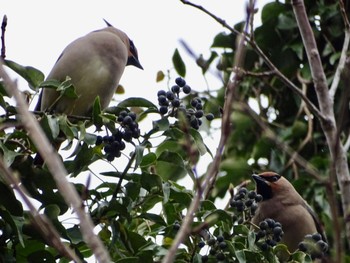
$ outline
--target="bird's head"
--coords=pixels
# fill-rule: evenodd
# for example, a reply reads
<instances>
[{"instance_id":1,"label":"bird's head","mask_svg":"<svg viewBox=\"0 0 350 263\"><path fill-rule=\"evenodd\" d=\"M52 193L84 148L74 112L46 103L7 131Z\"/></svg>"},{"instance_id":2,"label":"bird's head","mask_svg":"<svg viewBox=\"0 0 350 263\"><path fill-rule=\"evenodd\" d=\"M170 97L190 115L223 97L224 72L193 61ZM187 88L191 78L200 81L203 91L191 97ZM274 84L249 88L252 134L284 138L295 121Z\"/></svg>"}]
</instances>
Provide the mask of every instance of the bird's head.
<instances>
[{"instance_id":1,"label":"bird's head","mask_svg":"<svg viewBox=\"0 0 350 263\"><path fill-rule=\"evenodd\" d=\"M253 174L252 176L256 184L257 193L262 195L263 196L263 200L267 200L272 198L273 197L278 194L288 194L288 192L292 191L294 192L295 190L291 183L282 176L274 172L265 172L258 174Z\"/></svg>"},{"instance_id":2,"label":"bird's head","mask_svg":"<svg viewBox=\"0 0 350 263\"><path fill-rule=\"evenodd\" d=\"M132 40L131 41L127 35L127 34L111 25L108 21L104 20L107 26L108 27L103 30L106 30L110 32L119 36L126 46L128 50L128 56L127 65L132 65L138 68L143 69L143 68L138 58L138 52Z\"/></svg>"}]
</instances>

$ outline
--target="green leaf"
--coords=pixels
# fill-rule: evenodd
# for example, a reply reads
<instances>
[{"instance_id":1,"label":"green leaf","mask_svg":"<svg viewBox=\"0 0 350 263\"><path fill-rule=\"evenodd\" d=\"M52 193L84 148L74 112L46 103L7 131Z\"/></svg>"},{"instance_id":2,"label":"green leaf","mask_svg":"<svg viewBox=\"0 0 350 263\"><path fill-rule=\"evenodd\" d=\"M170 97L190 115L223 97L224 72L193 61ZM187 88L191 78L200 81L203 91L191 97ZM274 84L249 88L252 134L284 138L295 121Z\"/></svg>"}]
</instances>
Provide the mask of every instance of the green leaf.
<instances>
[{"instance_id":1,"label":"green leaf","mask_svg":"<svg viewBox=\"0 0 350 263\"><path fill-rule=\"evenodd\" d=\"M120 259L114 262L119 263L140 263L140 259L137 257L127 257Z\"/></svg>"},{"instance_id":2,"label":"green leaf","mask_svg":"<svg viewBox=\"0 0 350 263\"><path fill-rule=\"evenodd\" d=\"M141 145L136 145L135 150L136 158L135 162L134 171L138 168L143 158L143 155L145 147Z\"/></svg>"},{"instance_id":3,"label":"green leaf","mask_svg":"<svg viewBox=\"0 0 350 263\"><path fill-rule=\"evenodd\" d=\"M6 65L17 73L27 81L31 89L36 90L36 89L44 79L44 75L42 72L35 68L30 66L22 66L13 61L8 60L4 60Z\"/></svg>"},{"instance_id":4,"label":"green leaf","mask_svg":"<svg viewBox=\"0 0 350 263\"><path fill-rule=\"evenodd\" d=\"M232 33L228 34L224 32L221 32L215 36L213 43L211 46L213 48L229 48L233 50L235 46L236 36Z\"/></svg>"},{"instance_id":5,"label":"green leaf","mask_svg":"<svg viewBox=\"0 0 350 263\"><path fill-rule=\"evenodd\" d=\"M195 145L196 145L199 152L201 156L209 152L212 157L212 154L209 149L205 144L201 135L198 131L194 129L190 129L190 133L193 139L194 139Z\"/></svg>"},{"instance_id":6,"label":"green leaf","mask_svg":"<svg viewBox=\"0 0 350 263\"><path fill-rule=\"evenodd\" d=\"M145 190L150 191L154 188L162 189L162 182L161 177L156 174L148 173L144 172L139 176L141 177L140 180L141 185Z\"/></svg>"},{"instance_id":7,"label":"green leaf","mask_svg":"<svg viewBox=\"0 0 350 263\"><path fill-rule=\"evenodd\" d=\"M152 122L153 126L153 129L155 129L159 131L167 131L165 130L169 129L170 124L168 118L162 118L162 119L155 121Z\"/></svg>"},{"instance_id":8,"label":"green leaf","mask_svg":"<svg viewBox=\"0 0 350 263\"><path fill-rule=\"evenodd\" d=\"M149 220L153 222L163 226L167 226L167 225L163 218L160 216L156 214L150 213L145 213L138 216L138 217Z\"/></svg>"},{"instance_id":9,"label":"green leaf","mask_svg":"<svg viewBox=\"0 0 350 263\"><path fill-rule=\"evenodd\" d=\"M245 254L243 250L239 250L235 251L235 254L239 263L246 263L246 259Z\"/></svg>"},{"instance_id":10,"label":"green leaf","mask_svg":"<svg viewBox=\"0 0 350 263\"><path fill-rule=\"evenodd\" d=\"M138 107L153 108L157 108L157 106L148 100L140 97L132 97L127 99L126 99L119 103L118 106L119 107L123 108L130 107Z\"/></svg>"},{"instance_id":11,"label":"green leaf","mask_svg":"<svg viewBox=\"0 0 350 263\"><path fill-rule=\"evenodd\" d=\"M5 184L0 181L0 206L1 206L7 209L8 212L15 216L22 216L23 214L23 208L21 202L17 200L11 188L10 188Z\"/></svg>"},{"instance_id":12,"label":"green leaf","mask_svg":"<svg viewBox=\"0 0 350 263\"><path fill-rule=\"evenodd\" d=\"M168 151L163 151L160 155L157 160L156 167L157 174L162 177L162 179L166 181L169 180L176 181L185 176L187 173L184 163L184 162L180 155L176 153Z\"/></svg>"},{"instance_id":13,"label":"green leaf","mask_svg":"<svg viewBox=\"0 0 350 263\"><path fill-rule=\"evenodd\" d=\"M103 126L103 119L101 115L101 107L100 98L101 97L97 96L94 102L93 107L92 115L92 119L97 131L101 131L101 127Z\"/></svg>"},{"instance_id":14,"label":"green leaf","mask_svg":"<svg viewBox=\"0 0 350 263\"><path fill-rule=\"evenodd\" d=\"M50 219L57 219L60 214L61 210L60 212L60 207L58 205L54 204L49 204L51 205L46 206L44 212L46 216Z\"/></svg>"},{"instance_id":15,"label":"green leaf","mask_svg":"<svg viewBox=\"0 0 350 263\"><path fill-rule=\"evenodd\" d=\"M176 71L180 76L185 77L186 73L186 66L178 50L179 49L175 49L172 59L174 67Z\"/></svg>"},{"instance_id":16,"label":"green leaf","mask_svg":"<svg viewBox=\"0 0 350 263\"><path fill-rule=\"evenodd\" d=\"M60 94L66 97L73 99L77 99L78 97L77 93L76 93L74 85L73 85L70 77L66 77L66 80L61 83L57 89L58 92L60 92Z\"/></svg>"},{"instance_id":17,"label":"green leaf","mask_svg":"<svg viewBox=\"0 0 350 263\"><path fill-rule=\"evenodd\" d=\"M146 168L156 163L157 158L156 154L151 152L152 153L149 153L143 156L141 161L140 163L140 167L142 168Z\"/></svg>"}]
</instances>

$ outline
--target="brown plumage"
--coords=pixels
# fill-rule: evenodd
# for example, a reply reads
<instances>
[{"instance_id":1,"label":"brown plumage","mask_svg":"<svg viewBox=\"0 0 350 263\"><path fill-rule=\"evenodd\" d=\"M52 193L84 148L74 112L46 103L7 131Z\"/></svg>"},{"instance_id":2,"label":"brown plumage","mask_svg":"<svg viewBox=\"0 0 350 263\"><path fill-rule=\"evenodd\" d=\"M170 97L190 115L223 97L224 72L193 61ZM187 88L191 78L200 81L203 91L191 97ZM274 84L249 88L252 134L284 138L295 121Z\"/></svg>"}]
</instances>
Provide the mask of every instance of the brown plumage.
<instances>
[{"instance_id":1,"label":"brown plumage","mask_svg":"<svg viewBox=\"0 0 350 263\"><path fill-rule=\"evenodd\" d=\"M325 241L326 241L323 235L321 226L315 214L311 208L306 202L298 193L290 182L278 174L273 172L265 172L257 175L253 175L256 185L257 193L263 195L263 200L260 204L252 221L255 225L267 218L271 218L281 223L284 234L282 239L282 243L286 244L291 252L295 251L298 247L298 245L304 238L308 234L320 233Z\"/></svg>"}]
</instances>

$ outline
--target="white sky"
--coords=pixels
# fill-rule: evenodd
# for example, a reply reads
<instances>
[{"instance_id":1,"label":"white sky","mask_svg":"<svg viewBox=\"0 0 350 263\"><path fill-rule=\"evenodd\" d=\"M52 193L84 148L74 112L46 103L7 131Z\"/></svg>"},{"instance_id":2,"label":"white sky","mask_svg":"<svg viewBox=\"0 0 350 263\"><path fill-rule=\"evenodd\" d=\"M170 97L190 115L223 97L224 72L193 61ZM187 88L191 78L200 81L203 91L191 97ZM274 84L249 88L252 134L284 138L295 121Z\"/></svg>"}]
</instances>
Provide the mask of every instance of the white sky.
<instances>
[{"instance_id":1,"label":"white sky","mask_svg":"<svg viewBox=\"0 0 350 263\"><path fill-rule=\"evenodd\" d=\"M141 71L134 67L128 67L125 72L120 84L128 88L125 96L142 96L156 102L156 91L161 88L166 88L166 82L156 85L155 80L157 70L166 70L172 67L171 58L175 48L179 47L188 67L186 81L198 90L206 89L200 70L179 45L178 40L183 39L198 53L209 54L209 48L215 35L225 29L211 18L198 10L183 4L178 0L156 0L140 1L130 0L126 1L114 0L95 1L87 0L62 0L58 1L38 0L23 1L19 0L0 0L0 18L5 14L9 17L6 35L7 58L23 65L30 65L39 69L47 75L65 46L75 39L94 30L104 27L103 17L116 27L126 32L134 42L139 52L139 58L145 70ZM232 25L243 19L245 15L246 0L194 0ZM209 83L217 87L218 83L209 79ZM257 3L261 5L269 1L261 1ZM172 77L176 77L176 73L172 70Z\"/></svg>"}]
</instances>

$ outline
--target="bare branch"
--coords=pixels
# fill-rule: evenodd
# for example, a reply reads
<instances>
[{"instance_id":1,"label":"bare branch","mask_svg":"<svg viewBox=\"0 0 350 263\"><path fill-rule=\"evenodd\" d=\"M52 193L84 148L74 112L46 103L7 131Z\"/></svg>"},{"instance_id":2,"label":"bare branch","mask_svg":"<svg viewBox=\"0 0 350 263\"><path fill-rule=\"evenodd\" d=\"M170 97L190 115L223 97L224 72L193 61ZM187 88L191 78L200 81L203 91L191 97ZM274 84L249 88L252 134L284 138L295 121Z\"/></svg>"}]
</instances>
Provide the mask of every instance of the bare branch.
<instances>
[{"instance_id":1,"label":"bare branch","mask_svg":"<svg viewBox=\"0 0 350 263\"><path fill-rule=\"evenodd\" d=\"M35 144L39 152L45 159L48 168L56 182L58 188L67 204L71 205L73 209L77 214L80 221L80 227L84 240L91 249L99 262L111 262L109 255L98 236L93 233L94 226L90 217L84 210L82 205L82 201L73 185L66 179L67 173L56 151L55 151L42 130L34 116L28 111L28 107L22 95L19 91L15 82L12 81L6 72L1 61L0 62L0 78L2 78L4 82L6 90L9 94L15 98L18 108L18 113L21 121L24 127L27 131L30 137Z\"/></svg>"},{"instance_id":2,"label":"bare branch","mask_svg":"<svg viewBox=\"0 0 350 263\"><path fill-rule=\"evenodd\" d=\"M347 55L347 51L349 50L350 38L350 27L349 20L348 20L344 5L343 0L338 1L340 5L340 9L344 23L345 29L345 36L343 45L339 62L338 66L335 73L329 93L332 100L333 100L341 78L341 74L345 66Z\"/></svg>"},{"instance_id":3,"label":"bare branch","mask_svg":"<svg viewBox=\"0 0 350 263\"><path fill-rule=\"evenodd\" d=\"M3 59L5 59L6 55L5 37L5 33L7 24L7 17L8 16L4 15L3 20L1 26L1 52L0 57Z\"/></svg>"}]
</instances>

